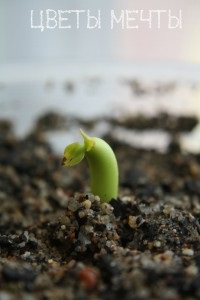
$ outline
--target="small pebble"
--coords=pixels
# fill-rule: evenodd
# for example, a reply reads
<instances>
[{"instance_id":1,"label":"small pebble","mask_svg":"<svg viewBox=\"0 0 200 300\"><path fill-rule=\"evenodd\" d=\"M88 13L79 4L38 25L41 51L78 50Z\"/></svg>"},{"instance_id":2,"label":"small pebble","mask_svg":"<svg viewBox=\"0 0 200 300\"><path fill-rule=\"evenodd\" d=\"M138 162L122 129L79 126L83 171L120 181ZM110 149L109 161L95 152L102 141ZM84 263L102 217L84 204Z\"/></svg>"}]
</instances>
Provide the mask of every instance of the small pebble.
<instances>
[{"instance_id":1,"label":"small pebble","mask_svg":"<svg viewBox=\"0 0 200 300\"><path fill-rule=\"evenodd\" d=\"M79 277L80 282L88 289L90 290L95 288L97 284L99 275L96 269L91 267L83 267L80 271L78 275Z\"/></svg>"},{"instance_id":2,"label":"small pebble","mask_svg":"<svg viewBox=\"0 0 200 300\"><path fill-rule=\"evenodd\" d=\"M72 211L73 212L77 211L80 205L79 202L72 198L72 199L69 200L68 205L68 209Z\"/></svg>"},{"instance_id":3,"label":"small pebble","mask_svg":"<svg viewBox=\"0 0 200 300\"><path fill-rule=\"evenodd\" d=\"M109 215L113 210L114 209L110 204L106 203L102 203L101 206L102 212Z\"/></svg>"},{"instance_id":4,"label":"small pebble","mask_svg":"<svg viewBox=\"0 0 200 300\"><path fill-rule=\"evenodd\" d=\"M137 222L137 217L133 216L129 216L128 219L128 223L131 228L136 229L137 228L137 224L136 220Z\"/></svg>"},{"instance_id":5,"label":"small pebble","mask_svg":"<svg viewBox=\"0 0 200 300\"><path fill-rule=\"evenodd\" d=\"M161 242L159 241L154 241L153 245L155 246L153 247L160 248L161 246Z\"/></svg>"},{"instance_id":6,"label":"small pebble","mask_svg":"<svg viewBox=\"0 0 200 300\"><path fill-rule=\"evenodd\" d=\"M91 201L89 200L84 200L86 201L82 202L82 204L86 209L90 209L91 207Z\"/></svg>"},{"instance_id":7,"label":"small pebble","mask_svg":"<svg viewBox=\"0 0 200 300\"><path fill-rule=\"evenodd\" d=\"M194 265L189 265L191 266L188 266L185 270L186 273L190 276L196 276L198 273L198 267Z\"/></svg>"},{"instance_id":8,"label":"small pebble","mask_svg":"<svg viewBox=\"0 0 200 300\"><path fill-rule=\"evenodd\" d=\"M61 225L61 230L66 230L66 225Z\"/></svg>"},{"instance_id":9,"label":"small pebble","mask_svg":"<svg viewBox=\"0 0 200 300\"><path fill-rule=\"evenodd\" d=\"M182 250L182 254L188 256L193 256L194 254L194 250L192 249L186 248Z\"/></svg>"},{"instance_id":10,"label":"small pebble","mask_svg":"<svg viewBox=\"0 0 200 300\"><path fill-rule=\"evenodd\" d=\"M28 259L26 258L30 257L31 253L28 251L27 251L21 256L25 259Z\"/></svg>"}]
</instances>

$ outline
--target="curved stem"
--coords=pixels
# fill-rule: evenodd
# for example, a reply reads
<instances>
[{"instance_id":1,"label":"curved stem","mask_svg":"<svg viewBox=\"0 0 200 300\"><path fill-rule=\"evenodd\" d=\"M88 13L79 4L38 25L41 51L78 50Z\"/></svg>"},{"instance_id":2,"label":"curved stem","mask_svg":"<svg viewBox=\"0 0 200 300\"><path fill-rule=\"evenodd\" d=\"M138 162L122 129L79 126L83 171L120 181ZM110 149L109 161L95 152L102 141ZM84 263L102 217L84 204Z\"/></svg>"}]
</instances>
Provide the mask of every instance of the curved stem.
<instances>
[{"instance_id":1,"label":"curved stem","mask_svg":"<svg viewBox=\"0 0 200 300\"><path fill-rule=\"evenodd\" d=\"M110 146L103 140L99 138L95 137L90 137L85 134L81 129L80 131L84 139L84 144L74 143L66 147L64 152L63 165L66 166L72 166L78 163L85 157L86 157L89 167L90 172L91 190L92 193L99 196L103 202L109 202L112 198L116 198L118 193L118 167L116 158L114 153Z\"/></svg>"}]
</instances>

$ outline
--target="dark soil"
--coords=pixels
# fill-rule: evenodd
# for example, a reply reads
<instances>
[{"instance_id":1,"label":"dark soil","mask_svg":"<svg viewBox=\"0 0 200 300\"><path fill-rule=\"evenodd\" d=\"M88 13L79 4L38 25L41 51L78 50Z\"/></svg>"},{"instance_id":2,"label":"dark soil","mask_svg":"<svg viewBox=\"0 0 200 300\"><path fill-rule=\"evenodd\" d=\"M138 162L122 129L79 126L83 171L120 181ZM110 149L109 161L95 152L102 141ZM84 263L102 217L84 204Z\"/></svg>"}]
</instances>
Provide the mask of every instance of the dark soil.
<instances>
[{"instance_id":1,"label":"dark soil","mask_svg":"<svg viewBox=\"0 0 200 300\"><path fill-rule=\"evenodd\" d=\"M99 197L86 192L88 185L88 173L86 162L69 169L61 167L62 158L55 154L47 143L43 134L53 124L51 117L59 126L64 122L62 118L60 122L56 115L49 114L39 119L34 131L25 138L20 140L14 135L11 124L7 121L0 121L0 300L37 299L45 300L64 299L125 299L165 299L169 300L200 299L200 155L183 153L177 141L172 142L167 152L162 154L152 150L136 149L118 142L111 137L105 137L115 151L119 163L120 175L119 199L111 199L110 204L101 203ZM178 132L182 122L177 121ZM189 119L189 127L193 125Z\"/></svg>"},{"instance_id":2,"label":"dark soil","mask_svg":"<svg viewBox=\"0 0 200 300\"><path fill-rule=\"evenodd\" d=\"M172 133L175 132L175 133L180 132L186 132L190 131L198 124L198 120L196 117L190 116L172 116L168 114L163 112L158 116L152 117L148 117L140 115L133 118L131 117L120 120L116 119L113 119L112 122L113 124L122 126L129 129L135 129L139 130L150 129L159 129L167 131Z\"/></svg>"}]
</instances>

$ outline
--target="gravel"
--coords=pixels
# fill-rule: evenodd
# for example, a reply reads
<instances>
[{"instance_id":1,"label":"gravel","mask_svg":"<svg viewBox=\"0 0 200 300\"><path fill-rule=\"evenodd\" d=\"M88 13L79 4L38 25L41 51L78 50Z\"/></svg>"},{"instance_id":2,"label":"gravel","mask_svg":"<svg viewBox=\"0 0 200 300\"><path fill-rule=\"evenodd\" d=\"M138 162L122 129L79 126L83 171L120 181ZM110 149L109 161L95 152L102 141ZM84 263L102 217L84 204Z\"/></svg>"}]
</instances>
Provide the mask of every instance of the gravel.
<instances>
[{"instance_id":1,"label":"gravel","mask_svg":"<svg viewBox=\"0 0 200 300\"><path fill-rule=\"evenodd\" d=\"M182 152L178 142L171 144L166 153L158 153L152 150L137 149L114 140L111 136L105 137L114 149L119 163L120 179L119 198L111 200L109 204L102 203L98 196L88 193L88 171L85 162L71 169L61 167L61 157L54 153L44 137L50 123L52 129L53 120L60 120L55 114L48 114L40 118L31 133L21 140L14 135L12 125L8 120L0 120L0 300L24 299L28 300L39 299L106 299L160 299L175 300L200 298L200 161L200 155Z\"/></svg>"}]
</instances>

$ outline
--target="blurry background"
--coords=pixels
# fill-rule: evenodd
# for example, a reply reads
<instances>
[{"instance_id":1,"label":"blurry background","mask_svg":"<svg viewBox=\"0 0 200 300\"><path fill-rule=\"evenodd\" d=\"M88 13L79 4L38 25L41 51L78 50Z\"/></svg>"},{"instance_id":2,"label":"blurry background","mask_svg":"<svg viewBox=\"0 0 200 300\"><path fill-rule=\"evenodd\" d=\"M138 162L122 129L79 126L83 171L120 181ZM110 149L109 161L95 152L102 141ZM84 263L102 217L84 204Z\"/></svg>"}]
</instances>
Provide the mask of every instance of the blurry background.
<instances>
[{"instance_id":1,"label":"blurry background","mask_svg":"<svg viewBox=\"0 0 200 300\"><path fill-rule=\"evenodd\" d=\"M15 123L15 129L18 134L23 135L32 127L34 121L47 110L56 111L86 119L97 118L101 116L120 118L139 114L156 115L164 111L172 114L193 115L200 116L200 87L199 83L200 73L200 2L196 0L136 0L98 0L72 0L45 0L41 1L21 0L16 1L8 0L0 0L0 116L11 118ZM97 10L101 10L101 29L87 29L85 23L86 14L80 18L80 28L62 29L57 28L52 30L45 28L43 32L38 29L31 29L31 9L38 15L40 10L46 11L46 9L61 10L79 9L90 10L92 15L97 15ZM171 10L172 15L178 16L181 9L182 15L182 28L169 29L167 25L168 19L165 15L161 16L161 26L159 30L154 22L150 30L147 22L138 22L139 29L122 29L116 25L114 29L110 29L110 10L115 9L116 14L125 9L134 10ZM200 146L197 139L199 133L198 128L193 131L192 141L196 150ZM161 82L168 86L175 83L175 89L166 89L163 93L157 92ZM104 131L105 127L101 124L100 131ZM184 141L189 138L184 136ZM138 83L140 92L138 95ZM66 140L65 134L62 139Z\"/></svg>"}]
</instances>

